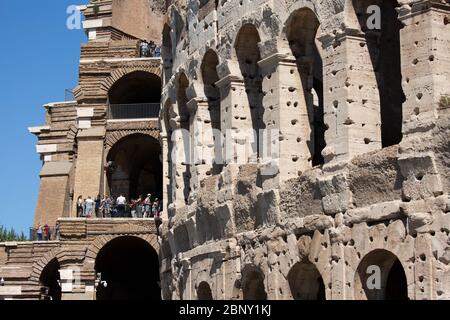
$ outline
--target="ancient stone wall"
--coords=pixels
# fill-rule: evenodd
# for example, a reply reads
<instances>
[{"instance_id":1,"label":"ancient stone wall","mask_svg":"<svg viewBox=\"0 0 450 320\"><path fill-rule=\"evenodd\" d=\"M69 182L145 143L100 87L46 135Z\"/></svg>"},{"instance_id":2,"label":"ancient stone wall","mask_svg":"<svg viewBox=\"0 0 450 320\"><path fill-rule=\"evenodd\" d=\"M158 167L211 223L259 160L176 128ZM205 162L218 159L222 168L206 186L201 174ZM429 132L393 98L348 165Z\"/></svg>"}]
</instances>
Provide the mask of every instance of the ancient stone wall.
<instances>
[{"instance_id":1,"label":"ancient stone wall","mask_svg":"<svg viewBox=\"0 0 450 320\"><path fill-rule=\"evenodd\" d=\"M449 297L447 257L448 169L448 108L444 107L449 88L440 81L449 81L447 16L450 12L448 1L285 1L243 1L199 1L174 2L168 9L169 18L163 33L163 57L166 77L161 118L163 134L173 138L163 151L169 169L164 184L172 188L168 203L169 220L160 252L163 295L166 299L202 299L209 288L214 299L380 299L400 297L414 299L438 299ZM218 117L221 131L232 130L219 146L231 145L232 155L216 173L201 155L217 149L217 140L211 140L212 125ZM275 129L279 143L275 163L264 156L277 149L259 137L245 137L248 129ZM371 30L367 24L367 8L376 4L382 9L381 30ZM380 268L382 288L374 291L367 288L367 269L374 264ZM400 295L391 290L393 277L404 290ZM211 81L205 76L205 68L216 81L213 87L220 91L211 94ZM189 133L181 137L179 131L182 127ZM243 155L239 162L228 161ZM173 157L178 152L185 157Z\"/></svg>"}]
</instances>

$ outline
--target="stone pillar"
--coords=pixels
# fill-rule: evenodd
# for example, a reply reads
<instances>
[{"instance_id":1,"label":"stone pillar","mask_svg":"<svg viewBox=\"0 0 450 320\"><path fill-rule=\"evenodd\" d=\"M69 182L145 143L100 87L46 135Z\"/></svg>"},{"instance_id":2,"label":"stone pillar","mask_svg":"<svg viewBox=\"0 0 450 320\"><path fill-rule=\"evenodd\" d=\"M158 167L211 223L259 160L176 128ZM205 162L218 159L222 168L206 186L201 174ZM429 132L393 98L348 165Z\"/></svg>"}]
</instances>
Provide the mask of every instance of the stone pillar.
<instances>
[{"instance_id":1,"label":"stone pillar","mask_svg":"<svg viewBox=\"0 0 450 320\"><path fill-rule=\"evenodd\" d=\"M101 192L101 188L103 176L103 160L104 144L105 130L102 126L89 129L82 130L77 134L78 150L78 156L76 162L76 168L74 186L74 193L72 211L72 217L76 217L76 203L79 196L86 198L89 196L93 198L97 196Z\"/></svg>"},{"instance_id":2,"label":"stone pillar","mask_svg":"<svg viewBox=\"0 0 450 320\"><path fill-rule=\"evenodd\" d=\"M171 184L171 180L169 166L171 165L169 159L169 152L170 152L167 134L165 133L161 133L161 140L163 171L163 208L162 219L167 221L168 217L168 204L169 206L173 195L169 195L169 189Z\"/></svg>"},{"instance_id":3,"label":"stone pillar","mask_svg":"<svg viewBox=\"0 0 450 320\"><path fill-rule=\"evenodd\" d=\"M324 118L327 129L325 136L327 146L323 152L326 164L331 161L336 162L347 161L357 155L373 151L381 148L381 123L380 100L375 71L373 67L367 43L364 35L351 30L346 30L346 32L335 37L324 37L320 39L323 45L324 99Z\"/></svg>"},{"instance_id":4,"label":"stone pillar","mask_svg":"<svg viewBox=\"0 0 450 320\"><path fill-rule=\"evenodd\" d=\"M206 98L195 98L189 101L188 106L189 110L192 110L193 124L192 128L193 146L193 161L191 185L193 192L199 189L200 182L213 174L213 162L215 159L215 146L214 135L211 116L209 109L209 104Z\"/></svg>"},{"instance_id":5,"label":"stone pillar","mask_svg":"<svg viewBox=\"0 0 450 320\"><path fill-rule=\"evenodd\" d=\"M43 167L40 174L40 186L37 206L36 209L34 226L37 227L39 224L44 225L55 226L58 219L62 217L68 217L70 214L70 201L69 178L72 168L72 163L63 161L64 162L46 162Z\"/></svg>"},{"instance_id":6,"label":"stone pillar","mask_svg":"<svg viewBox=\"0 0 450 320\"><path fill-rule=\"evenodd\" d=\"M173 196L172 201L176 208L181 208L185 206L188 196L186 188L189 188L190 174L191 176L190 167L190 152L189 152L191 143L190 138L190 132L181 129L178 122L174 119L173 119L171 124L173 131L171 139L172 141L172 149L169 156L172 162L171 175L172 175L171 180Z\"/></svg>"},{"instance_id":7,"label":"stone pillar","mask_svg":"<svg viewBox=\"0 0 450 320\"><path fill-rule=\"evenodd\" d=\"M216 83L221 92L221 125L222 131L225 135L224 148L224 158L225 164L236 163L241 165L252 162L256 163L257 159L257 151L256 138L253 134L253 128L251 111L245 87L244 80L241 75L237 76L239 71L237 62L228 62L228 67L232 71L228 70L228 74Z\"/></svg>"},{"instance_id":8,"label":"stone pillar","mask_svg":"<svg viewBox=\"0 0 450 320\"><path fill-rule=\"evenodd\" d=\"M310 150L314 144L311 124L313 120L312 113L308 108L312 107L311 95L305 96L303 86L295 57L277 53L259 62L260 69L264 77L263 84L264 97L263 104L265 109L263 119L268 135L262 148L263 162L266 162L264 158L270 159L276 156L278 164L279 175L276 180L277 184L292 178L298 177L300 173L312 167L312 159Z\"/></svg>"},{"instance_id":9,"label":"stone pillar","mask_svg":"<svg viewBox=\"0 0 450 320\"><path fill-rule=\"evenodd\" d=\"M420 0L410 5L404 5L399 10L399 18L404 25L401 31L401 48L403 83L403 89L406 96L406 101L403 105L403 119L404 123L403 134L407 135L418 131L423 132L433 128L438 112L450 112L449 104L450 90L450 4L445 4L441 2Z\"/></svg>"}]
</instances>

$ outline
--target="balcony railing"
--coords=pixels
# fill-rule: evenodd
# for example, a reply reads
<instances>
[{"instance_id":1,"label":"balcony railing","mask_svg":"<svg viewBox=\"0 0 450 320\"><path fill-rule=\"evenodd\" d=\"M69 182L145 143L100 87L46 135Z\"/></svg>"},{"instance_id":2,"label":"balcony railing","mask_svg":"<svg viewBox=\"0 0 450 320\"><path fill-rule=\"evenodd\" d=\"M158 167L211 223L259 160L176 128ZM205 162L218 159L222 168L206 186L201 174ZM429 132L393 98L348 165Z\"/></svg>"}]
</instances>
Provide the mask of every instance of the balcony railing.
<instances>
[{"instance_id":1,"label":"balcony railing","mask_svg":"<svg viewBox=\"0 0 450 320\"><path fill-rule=\"evenodd\" d=\"M159 103L143 103L139 104L110 104L108 110L108 120L133 119L145 119L158 118L161 106Z\"/></svg>"}]
</instances>

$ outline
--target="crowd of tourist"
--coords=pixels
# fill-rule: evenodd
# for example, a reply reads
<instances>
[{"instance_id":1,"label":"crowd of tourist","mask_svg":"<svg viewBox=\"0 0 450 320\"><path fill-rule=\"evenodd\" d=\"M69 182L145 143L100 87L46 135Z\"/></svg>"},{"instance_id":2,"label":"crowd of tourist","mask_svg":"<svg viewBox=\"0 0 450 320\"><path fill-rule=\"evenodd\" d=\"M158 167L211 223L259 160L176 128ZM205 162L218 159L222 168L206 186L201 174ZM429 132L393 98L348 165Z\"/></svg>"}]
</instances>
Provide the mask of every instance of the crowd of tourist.
<instances>
[{"instance_id":1,"label":"crowd of tourist","mask_svg":"<svg viewBox=\"0 0 450 320\"><path fill-rule=\"evenodd\" d=\"M43 241L47 241L54 240L59 236L59 229L57 225L55 228L51 228L48 224L45 224L44 226L40 223L39 223L36 229L32 229L32 233L30 237L31 240Z\"/></svg>"},{"instance_id":2,"label":"crowd of tourist","mask_svg":"<svg viewBox=\"0 0 450 320\"><path fill-rule=\"evenodd\" d=\"M146 40L140 42L139 47L139 51L140 57L161 57L161 48L157 46L154 42L154 41L147 42Z\"/></svg>"},{"instance_id":3,"label":"crowd of tourist","mask_svg":"<svg viewBox=\"0 0 450 320\"><path fill-rule=\"evenodd\" d=\"M157 198L153 198L151 194L148 194L147 197L141 196L136 199L132 199L129 201L122 195L116 198L108 196L102 196L98 195L96 198L89 197L85 199L81 196L77 199L77 217L90 218L160 218L162 207L161 201Z\"/></svg>"}]
</instances>

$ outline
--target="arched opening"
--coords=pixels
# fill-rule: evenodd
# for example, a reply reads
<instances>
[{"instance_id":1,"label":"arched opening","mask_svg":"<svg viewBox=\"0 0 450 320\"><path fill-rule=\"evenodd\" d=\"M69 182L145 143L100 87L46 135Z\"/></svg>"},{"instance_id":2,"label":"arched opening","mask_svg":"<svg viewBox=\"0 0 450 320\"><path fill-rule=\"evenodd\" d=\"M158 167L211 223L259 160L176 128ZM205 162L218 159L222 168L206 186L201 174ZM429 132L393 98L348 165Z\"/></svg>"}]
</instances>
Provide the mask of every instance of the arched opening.
<instances>
[{"instance_id":1,"label":"arched opening","mask_svg":"<svg viewBox=\"0 0 450 320\"><path fill-rule=\"evenodd\" d=\"M291 269L288 275L288 280L292 296L294 300L326 300L325 288L323 280L320 274L315 265L308 261L303 261L295 264Z\"/></svg>"},{"instance_id":2,"label":"arched opening","mask_svg":"<svg viewBox=\"0 0 450 320\"><path fill-rule=\"evenodd\" d=\"M212 50L208 50L205 55L202 63L201 68L205 96L208 101L209 119L205 120L203 126L206 126L211 132L211 137L214 141L214 150L212 167L210 171L212 175L220 174L223 169L222 151L222 142L219 136L216 136L214 133L220 132L221 126L221 100L220 91L216 84L219 79L217 71L217 67L219 64L219 59L216 53ZM207 134L204 131L203 134Z\"/></svg>"},{"instance_id":3,"label":"arched opening","mask_svg":"<svg viewBox=\"0 0 450 320\"><path fill-rule=\"evenodd\" d=\"M119 119L158 118L159 114L161 97L162 85L161 78L154 74L141 71L136 71L124 76L113 85L109 91L108 95L109 103L108 118L114 120Z\"/></svg>"},{"instance_id":4,"label":"arched opening","mask_svg":"<svg viewBox=\"0 0 450 320\"><path fill-rule=\"evenodd\" d=\"M163 63L165 74L164 73L166 83L169 81L172 76L173 60L173 50L171 34L171 29L169 25L165 24L163 30L162 51L161 51L163 62Z\"/></svg>"},{"instance_id":5,"label":"arched opening","mask_svg":"<svg viewBox=\"0 0 450 320\"><path fill-rule=\"evenodd\" d=\"M204 301L208 301L213 300L212 292L210 286L207 282L201 282L198 287L197 292L198 301L199 300Z\"/></svg>"},{"instance_id":6,"label":"arched opening","mask_svg":"<svg viewBox=\"0 0 450 320\"><path fill-rule=\"evenodd\" d=\"M189 82L187 77L183 72L178 79L177 94L177 100L179 120L179 125L182 130L177 142L178 146L177 148L179 159L176 160L178 165L182 167L183 171L181 175L182 179L181 184L184 200L187 205L191 189L190 183L191 179L191 132L190 130L192 122L191 115L187 105L188 101L187 94L187 90L189 86Z\"/></svg>"},{"instance_id":7,"label":"arched opening","mask_svg":"<svg viewBox=\"0 0 450 320\"><path fill-rule=\"evenodd\" d=\"M43 270L39 279L41 287L41 297L42 299L58 301L61 300L61 296L60 275L59 271L61 266L56 258L49 262Z\"/></svg>"},{"instance_id":8,"label":"arched opening","mask_svg":"<svg viewBox=\"0 0 450 320\"><path fill-rule=\"evenodd\" d=\"M382 145L386 147L400 143L402 139L402 124L403 120L402 109L402 105L406 98L403 91L402 84L401 61L400 30L403 26L398 19L398 14L396 10L399 2L391 0L353 0L353 6L360 25L361 30L365 36L378 86L380 101ZM381 27L372 24L377 21L373 19L374 13L368 9L371 5L375 5L381 8Z\"/></svg>"},{"instance_id":9,"label":"arched opening","mask_svg":"<svg viewBox=\"0 0 450 320\"><path fill-rule=\"evenodd\" d=\"M361 261L357 269L355 276L354 298L357 300L408 300L407 281L405 273L401 263L395 255L387 250L377 249L366 255Z\"/></svg>"},{"instance_id":10,"label":"arched opening","mask_svg":"<svg viewBox=\"0 0 450 320\"><path fill-rule=\"evenodd\" d=\"M264 114L263 101L263 93L262 86L263 80L258 63L261 59L259 44L261 41L259 34L255 26L251 24L245 24L240 30L236 42L236 53L241 73L243 77L248 103L242 106L237 106L242 109L236 115L242 123L238 126L244 133L255 130L255 137L247 137L248 140L254 140L253 153L252 157L258 159L261 153L260 146L260 130L265 129L263 118Z\"/></svg>"},{"instance_id":11,"label":"arched opening","mask_svg":"<svg viewBox=\"0 0 450 320\"><path fill-rule=\"evenodd\" d=\"M95 267L96 273L101 275L100 282L97 288L96 296L97 300L161 300L161 295L159 269L159 262L157 253L153 247L141 238L125 236L113 240L108 243L101 249L96 258Z\"/></svg>"},{"instance_id":12,"label":"arched opening","mask_svg":"<svg viewBox=\"0 0 450 320\"><path fill-rule=\"evenodd\" d=\"M264 284L264 275L260 269L252 267L254 268L247 268L243 273L243 281L242 285L243 293L243 299L246 300L257 300L255 301L267 300L267 295Z\"/></svg>"},{"instance_id":13,"label":"arched opening","mask_svg":"<svg viewBox=\"0 0 450 320\"><path fill-rule=\"evenodd\" d=\"M308 9L300 9L293 13L286 23L286 35L292 54L295 58L298 71L300 78L295 87L298 93L298 110L300 119L303 119L302 126L308 130L309 137L307 136L305 140L311 155L310 162L313 167L324 163L322 152L326 145L325 140L325 136L326 126L324 120L323 76L323 62L317 44L316 38L320 24L314 12Z\"/></svg>"},{"instance_id":14,"label":"arched opening","mask_svg":"<svg viewBox=\"0 0 450 320\"><path fill-rule=\"evenodd\" d=\"M114 145L109 152L107 157L108 169L107 174L109 190L109 194L115 198L121 194L129 200L150 194L155 198L162 199L162 173L161 150L159 142L153 137L143 134L138 133L124 137Z\"/></svg>"}]
</instances>

